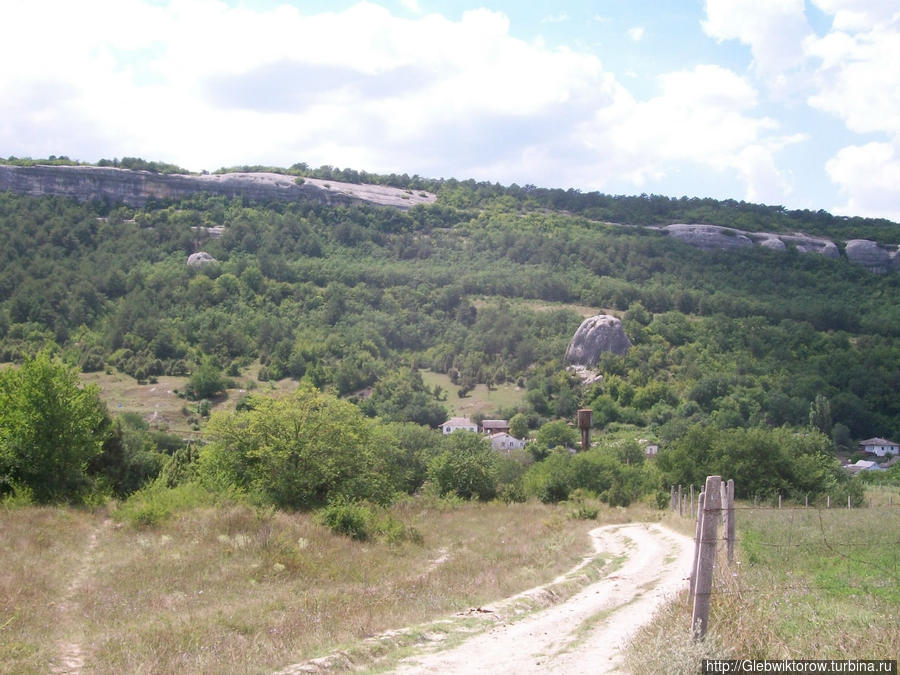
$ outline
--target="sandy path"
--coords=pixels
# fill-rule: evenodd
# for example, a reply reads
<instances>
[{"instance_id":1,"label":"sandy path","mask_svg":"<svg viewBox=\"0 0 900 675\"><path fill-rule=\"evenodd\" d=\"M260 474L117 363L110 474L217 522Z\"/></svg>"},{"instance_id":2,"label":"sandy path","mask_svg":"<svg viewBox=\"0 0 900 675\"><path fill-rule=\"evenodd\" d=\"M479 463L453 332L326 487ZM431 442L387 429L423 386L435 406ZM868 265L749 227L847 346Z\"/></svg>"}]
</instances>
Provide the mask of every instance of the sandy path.
<instances>
[{"instance_id":1,"label":"sandy path","mask_svg":"<svg viewBox=\"0 0 900 675\"><path fill-rule=\"evenodd\" d=\"M693 551L691 539L655 524L631 524L602 527L592 532L601 555L621 560L621 565L604 578L588 586L564 603L534 613L521 620L505 621L449 650L419 655L402 661L394 673L541 673L554 672L570 674L618 672L621 665L620 648L633 633L648 620L659 605L687 584Z\"/></svg>"},{"instance_id":2,"label":"sandy path","mask_svg":"<svg viewBox=\"0 0 900 675\"><path fill-rule=\"evenodd\" d=\"M110 521L106 520L92 531L89 538L79 566L72 577L66 592L57 606L58 622L57 629L66 636L57 642L57 662L51 666L51 672L55 675L79 675L85 664L85 652L83 648L84 635L80 623L79 609L77 596L84 591L91 577L94 565L98 539L102 529L108 527Z\"/></svg>"}]
</instances>

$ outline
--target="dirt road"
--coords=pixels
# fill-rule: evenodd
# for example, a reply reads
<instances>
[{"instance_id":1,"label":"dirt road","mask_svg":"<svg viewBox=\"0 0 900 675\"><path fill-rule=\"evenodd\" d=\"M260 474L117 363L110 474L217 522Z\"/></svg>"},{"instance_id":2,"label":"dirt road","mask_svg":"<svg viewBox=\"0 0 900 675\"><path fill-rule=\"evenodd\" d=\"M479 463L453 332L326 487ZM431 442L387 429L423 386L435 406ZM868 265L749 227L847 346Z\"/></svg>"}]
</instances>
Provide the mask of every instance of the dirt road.
<instances>
[{"instance_id":1,"label":"dirt road","mask_svg":"<svg viewBox=\"0 0 900 675\"><path fill-rule=\"evenodd\" d=\"M633 633L650 618L657 606L686 585L693 555L692 540L656 524L630 524L601 527L591 532L598 555L616 561L608 575L586 587L567 601L520 618L503 618L493 627L448 650L421 654L405 659L393 673L491 673L495 675L503 673L620 673L621 661L620 648Z\"/></svg>"}]
</instances>

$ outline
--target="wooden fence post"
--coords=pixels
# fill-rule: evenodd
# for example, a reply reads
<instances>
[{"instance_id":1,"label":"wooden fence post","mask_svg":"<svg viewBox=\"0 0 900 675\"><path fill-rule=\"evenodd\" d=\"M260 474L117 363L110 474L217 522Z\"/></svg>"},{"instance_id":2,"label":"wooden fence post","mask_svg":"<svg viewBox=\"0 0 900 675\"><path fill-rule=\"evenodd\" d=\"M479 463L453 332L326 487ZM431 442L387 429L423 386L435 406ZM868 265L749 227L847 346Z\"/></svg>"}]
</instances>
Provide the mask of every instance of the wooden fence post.
<instances>
[{"instance_id":1,"label":"wooden fence post","mask_svg":"<svg viewBox=\"0 0 900 675\"><path fill-rule=\"evenodd\" d=\"M694 517L694 487L692 483L690 486L690 509L691 517Z\"/></svg>"},{"instance_id":2,"label":"wooden fence post","mask_svg":"<svg viewBox=\"0 0 900 675\"><path fill-rule=\"evenodd\" d=\"M724 509L727 502L727 490L725 482L720 482L720 504L722 509L721 514L721 519L724 526L726 519L725 511Z\"/></svg>"},{"instance_id":3,"label":"wooden fence post","mask_svg":"<svg viewBox=\"0 0 900 675\"><path fill-rule=\"evenodd\" d=\"M850 509L851 507L851 497L848 493L847 502L847 508Z\"/></svg>"},{"instance_id":4,"label":"wooden fence post","mask_svg":"<svg viewBox=\"0 0 900 675\"><path fill-rule=\"evenodd\" d=\"M782 496L780 493L778 496L778 509L781 509L782 505Z\"/></svg>"},{"instance_id":5,"label":"wooden fence post","mask_svg":"<svg viewBox=\"0 0 900 675\"><path fill-rule=\"evenodd\" d=\"M683 516L683 488L680 483L678 486L678 512L680 517Z\"/></svg>"},{"instance_id":6,"label":"wooden fence post","mask_svg":"<svg viewBox=\"0 0 900 675\"><path fill-rule=\"evenodd\" d=\"M696 581L696 573L700 550L702 519L702 514L705 497L705 493L701 490L698 497L698 507L696 524L695 529L695 544L693 560L690 574L689 601L692 607L694 600L694 593Z\"/></svg>"},{"instance_id":7,"label":"wooden fence post","mask_svg":"<svg viewBox=\"0 0 900 675\"><path fill-rule=\"evenodd\" d=\"M676 506L675 501L675 486L673 485L671 486L670 495L670 507L673 512Z\"/></svg>"},{"instance_id":8,"label":"wooden fence post","mask_svg":"<svg viewBox=\"0 0 900 675\"><path fill-rule=\"evenodd\" d=\"M826 508L829 509L830 509L831 500L831 496L829 494L827 497Z\"/></svg>"},{"instance_id":9,"label":"wooden fence post","mask_svg":"<svg viewBox=\"0 0 900 675\"><path fill-rule=\"evenodd\" d=\"M805 508L808 508L809 496L809 495L807 492L805 499Z\"/></svg>"},{"instance_id":10,"label":"wooden fence post","mask_svg":"<svg viewBox=\"0 0 900 675\"><path fill-rule=\"evenodd\" d=\"M692 632L695 639L703 638L707 632L711 594L717 542L717 523L721 506L721 476L708 476L706 480L704 505L702 511L702 518L699 555L697 561L692 618Z\"/></svg>"},{"instance_id":11,"label":"wooden fence post","mask_svg":"<svg viewBox=\"0 0 900 675\"><path fill-rule=\"evenodd\" d=\"M734 508L734 483L733 479L728 479L726 489L726 502L725 506L726 520L727 556L728 562L732 563L734 559L735 525Z\"/></svg>"}]
</instances>

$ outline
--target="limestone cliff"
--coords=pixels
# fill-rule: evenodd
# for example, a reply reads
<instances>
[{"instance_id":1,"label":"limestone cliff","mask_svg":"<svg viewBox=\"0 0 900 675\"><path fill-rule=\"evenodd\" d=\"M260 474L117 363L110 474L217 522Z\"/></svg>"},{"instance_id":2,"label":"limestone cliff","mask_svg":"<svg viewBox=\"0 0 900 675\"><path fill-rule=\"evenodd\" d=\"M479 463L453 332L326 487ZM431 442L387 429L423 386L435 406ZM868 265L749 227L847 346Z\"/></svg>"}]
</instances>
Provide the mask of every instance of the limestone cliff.
<instances>
[{"instance_id":1,"label":"limestone cliff","mask_svg":"<svg viewBox=\"0 0 900 675\"><path fill-rule=\"evenodd\" d=\"M106 167L76 166L14 166L0 165L0 190L35 196L58 195L85 201L100 199L140 207L150 199L180 199L199 192L261 200L312 201L325 204L369 203L405 209L420 203L432 203L435 198L434 194L389 187L307 179L297 185L293 176L270 173L240 173L205 175L163 174Z\"/></svg>"}]
</instances>

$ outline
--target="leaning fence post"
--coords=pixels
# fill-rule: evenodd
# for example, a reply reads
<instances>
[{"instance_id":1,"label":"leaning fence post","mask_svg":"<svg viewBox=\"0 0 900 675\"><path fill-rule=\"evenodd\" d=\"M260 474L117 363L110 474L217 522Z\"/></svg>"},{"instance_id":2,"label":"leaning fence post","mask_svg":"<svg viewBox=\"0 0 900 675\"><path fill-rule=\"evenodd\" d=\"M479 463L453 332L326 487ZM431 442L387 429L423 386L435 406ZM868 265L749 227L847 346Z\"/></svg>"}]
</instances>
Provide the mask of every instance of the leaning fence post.
<instances>
[{"instance_id":1,"label":"leaning fence post","mask_svg":"<svg viewBox=\"0 0 900 675\"><path fill-rule=\"evenodd\" d=\"M691 622L693 635L695 639L704 637L707 631L714 565L716 555L717 533L717 522L721 505L721 476L707 476L705 490L706 495L702 512L702 520L700 542L700 550L697 562L693 609Z\"/></svg>"},{"instance_id":2,"label":"leaning fence post","mask_svg":"<svg viewBox=\"0 0 900 675\"><path fill-rule=\"evenodd\" d=\"M733 562L734 558L735 525L734 508L734 480L728 479L726 489L726 502L725 506L726 520L727 556L729 564Z\"/></svg>"}]
</instances>

